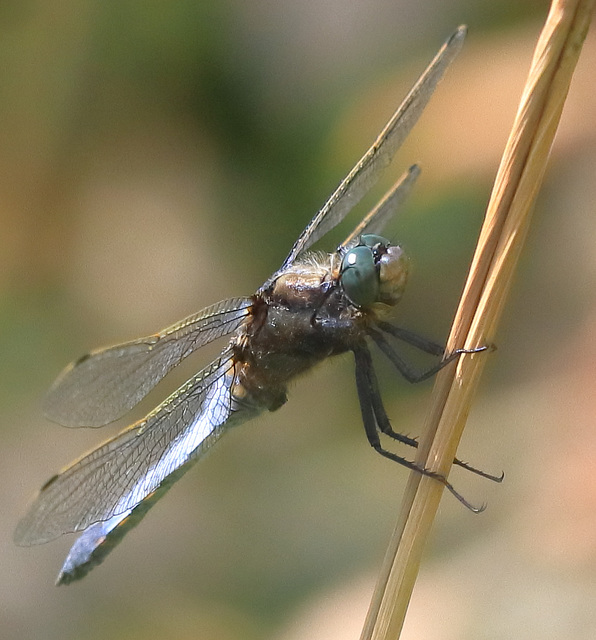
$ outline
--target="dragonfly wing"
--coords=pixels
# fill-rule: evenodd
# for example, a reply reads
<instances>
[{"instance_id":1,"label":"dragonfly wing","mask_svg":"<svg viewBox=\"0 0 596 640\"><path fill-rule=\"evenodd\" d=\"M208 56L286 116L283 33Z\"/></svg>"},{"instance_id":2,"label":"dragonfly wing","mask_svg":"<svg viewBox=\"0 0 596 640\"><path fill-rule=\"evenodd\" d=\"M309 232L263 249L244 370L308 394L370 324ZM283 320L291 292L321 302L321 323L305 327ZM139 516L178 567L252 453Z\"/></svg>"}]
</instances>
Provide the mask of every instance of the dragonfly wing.
<instances>
[{"instance_id":1,"label":"dragonfly wing","mask_svg":"<svg viewBox=\"0 0 596 640\"><path fill-rule=\"evenodd\" d=\"M461 49L466 33L465 27L459 27L442 47L391 118L375 142L342 182L324 205L307 226L293 246L280 271L288 267L300 253L307 249L338 224L369 190L378 178L381 172L391 161L394 155L418 120L444 73Z\"/></svg>"},{"instance_id":2,"label":"dragonfly wing","mask_svg":"<svg viewBox=\"0 0 596 640\"><path fill-rule=\"evenodd\" d=\"M406 172L400 178L386 194L376 206L371 210L339 247L340 250L354 241L358 237L363 234L380 234L387 223L408 195L420 173L420 169L418 165L414 165Z\"/></svg>"},{"instance_id":3,"label":"dragonfly wing","mask_svg":"<svg viewBox=\"0 0 596 640\"><path fill-rule=\"evenodd\" d=\"M15 532L15 540L20 546L44 543L62 534L87 530L75 544L69 558L72 562L65 569L82 575L98 562L130 528L138 522L150 506L232 425L250 418L260 410L246 400L241 402L232 395L235 378L235 364L229 349L222 356L182 386L144 419L130 427L54 477L45 485ZM80 568L86 561L89 566Z\"/></svg>"},{"instance_id":4,"label":"dragonfly wing","mask_svg":"<svg viewBox=\"0 0 596 640\"><path fill-rule=\"evenodd\" d=\"M98 427L118 419L133 407L173 368L194 351L218 338L229 334L238 328L249 313L252 302L251 298L237 298L224 301L208 307L155 335L92 352L66 368L50 389L44 403L45 414L51 419L65 426L81 426Z\"/></svg>"}]
</instances>

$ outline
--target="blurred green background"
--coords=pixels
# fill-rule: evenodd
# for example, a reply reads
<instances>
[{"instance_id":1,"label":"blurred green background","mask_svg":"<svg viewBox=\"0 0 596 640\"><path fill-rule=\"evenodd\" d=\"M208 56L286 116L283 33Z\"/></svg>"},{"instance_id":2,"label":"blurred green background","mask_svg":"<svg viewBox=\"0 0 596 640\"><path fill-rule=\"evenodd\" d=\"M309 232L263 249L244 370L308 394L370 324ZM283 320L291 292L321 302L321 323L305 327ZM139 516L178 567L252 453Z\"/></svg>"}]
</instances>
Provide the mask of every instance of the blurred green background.
<instances>
[{"instance_id":1,"label":"blurred green background","mask_svg":"<svg viewBox=\"0 0 596 640\"><path fill-rule=\"evenodd\" d=\"M29 499L54 472L125 424L99 431L65 429L44 420L39 406L43 393L63 366L89 349L151 333L219 299L251 293L279 265L302 228L373 139L445 38L462 21L470 27L467 44L375 195L415 160L424 168L414 195L387 233L405 245L415 264L410 286L399 312L399 323L443 341L457 303L490 190L548 3L535 1L335 0L322 2L71 0L60 3L4 1L0 7L0 393L1 407L0 635L6 639L253 639L357 638L408 474L372 452L362 431L350 356L327 363L297 383L286 406L233 432L193 469L107 559L82 582L58 589L52 583L73 539L69 536L39 548L15 548L11 534ZM460 452L462 458L507 478L500 487L456 470L451 479L469 500L489 505L482 516L472 515L446 495L411 605L403 638L596 638L596 304L596 219L592 213L596 194L596 39L592 30L577 70L521 267ZM395 427L408 434L420 432L431 385L410 388L379 358L385 402ZM206 352L164 383L131 418L137 418L210 358ZM359 220L357 213L321 246L330 249Z\"/></svg>"}]
</instances>

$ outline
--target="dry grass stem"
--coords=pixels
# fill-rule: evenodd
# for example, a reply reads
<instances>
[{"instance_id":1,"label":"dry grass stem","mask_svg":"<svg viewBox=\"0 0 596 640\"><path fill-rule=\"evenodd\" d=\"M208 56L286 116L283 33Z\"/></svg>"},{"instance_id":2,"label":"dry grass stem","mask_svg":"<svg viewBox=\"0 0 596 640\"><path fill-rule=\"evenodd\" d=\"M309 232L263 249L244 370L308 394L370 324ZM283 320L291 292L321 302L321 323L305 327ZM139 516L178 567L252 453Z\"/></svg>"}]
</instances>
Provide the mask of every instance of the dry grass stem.
<instances>
[{"instance_id":1,"label":"dry grass stem","mask_svg":"<svg viewBox=\"0 0 596 640\"><path fill-rule=\"evenodd\" d=\"M474 258L448 342L448 351L461 347L474 347L492 342L529 224L532 206L543 178L549 153L575 66L590 22L594 0L554 0L537 45L518 111L498 172ZM443 490L442 484L412 472L409 480L397 525L389 547L360 640L394 640L399 637L425 545ZM447 475L456 451L482 369L489 355L463 356L439 373L434 389L431 406L417 458L420 465Z\"/></svg>"}]
</instances>

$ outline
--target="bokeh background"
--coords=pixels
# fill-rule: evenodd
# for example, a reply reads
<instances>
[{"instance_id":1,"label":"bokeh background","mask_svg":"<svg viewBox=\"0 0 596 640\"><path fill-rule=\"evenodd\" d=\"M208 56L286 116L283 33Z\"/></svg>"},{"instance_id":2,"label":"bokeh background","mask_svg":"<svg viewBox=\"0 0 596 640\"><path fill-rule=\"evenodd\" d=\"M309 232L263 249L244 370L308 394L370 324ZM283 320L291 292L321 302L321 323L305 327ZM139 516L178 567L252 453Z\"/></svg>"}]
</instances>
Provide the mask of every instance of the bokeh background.
<instances>
[{"instance_id":1,"label":"bokeh background","mask_svg":"<svg viewBox=\"0 0 596 640\"><path fill-rule=\"evenodd\" d=\"M470 26L467 44L375 195L414 160L424 167L416 191L387 233L403 242L414 260L413 274L398 322L440 340L445 340L535 43L548 9L547 1L327 0L322 2L74 0L58 3L5 0L0 7L0 501L0 634L4 639L253 639L358 638L408 474L372 452L362 431L350 357L337 357L294 385L288 405L229 434L211 455L191 471L101 565L80 583L56 589L52 583L73 539L68 536L40 548L15 548L11 534L29 499L55 471L126 424L95 430L68 430L44 420L39 406L44 391L66 363L92 348L149 334L219 299L250 293L279 265L300 231L373 139L442 42L460 22ZM489 503L486 512L476 517L445 495L410 608L404 639L596 638L596 216L596 35L592 30L579 63L508 309L460 450L461 457L507 478L500 487L455 469L452 482L472 501ZM378 358L385 400L395 428L416 435L424 419L431 383L411 388ZM210 358L207 351L159 387L133 416L134 420ZM356 214L320 246L329 249L360 219Z\"/></svg>"}]
</instances>

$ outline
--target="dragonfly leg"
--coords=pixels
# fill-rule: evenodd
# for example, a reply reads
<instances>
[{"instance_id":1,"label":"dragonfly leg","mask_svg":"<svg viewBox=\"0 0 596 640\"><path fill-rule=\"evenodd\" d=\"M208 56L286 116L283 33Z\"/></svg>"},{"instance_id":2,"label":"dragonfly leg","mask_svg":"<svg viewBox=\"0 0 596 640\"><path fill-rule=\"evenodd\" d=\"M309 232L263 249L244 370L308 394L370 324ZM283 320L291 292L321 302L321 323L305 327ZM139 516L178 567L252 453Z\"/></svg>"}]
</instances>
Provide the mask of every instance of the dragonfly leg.
<instances>
[{"instance_id":1,"label":"dragonfly leg","mask_svg":"<svg viewBox=\"0 0 596 640\"><path fill-rule=\"evenodd\" d=\"M391 452L382 447L379 436L379 430L384 431L388 428L394 433L390 426L378 392L376 378L372 372L372 362L370 354L366 346L358 346L353 349L356 363L356 381L365 431L370 444L379 454L409 469L436 480L445 486L462 504L475 513L479 513L484 510L485 506L477 507L473 505L464 498L443 475L425 468L412 461ZM418 443L413 439L403 436L403 441L400 434L400 440L406 443L412 442Z\"/></svg>"},{"instance_id":2,"label":"dragonfly leg","mask_svg":"<svg viewBox=\"0 0 596 640\"><path fill-rule=\"evenodd\" d=\"M443 356L445 351L444 346L440 344L430 340L404 328L398 327L389 323L381 321L377 323L378 328L382 331L389 334L398 339L403 341L420 350L435 356Z\"/></svg>"},{"instance_id":3,"label":"dragonfly leg","mask_svg":"<svg viewBox=\"0 0 596 640\"><path fill-rule=\"evenodd\" d=\"M498 475L491 474L475 467L464 461L454 458L454 464L474 474L494 482L499 483L503 481L504 477L504 473L503 471Z\"/></svg>"},{"instance_id":4,"label":"dragonfly leg","mask_svg":"<svg viewBox=\"0 0 596 640\"><path fill-rule=\"evenodd\" d=\"M362 367L367 371L370 393L370 397L377 424L381 432L395 440L412 447L417 448L419 443L416 439L399 433L394 430L391 425L383 404L377 379L368 349L362 357ZM474 467L468 463L460 460L456 457L452 463L466 470L482 477L498 483L502 482L504 476L504 472L497 476L486 472ZM366 357L366 364L363 363Z\"/></svg>"},{"instance_id":5,"label":"dragonfly leg","mask_svg":"<svg viewBox=\"0 0 596 640\"><path fill-rule=\"evenodd\" d=\"M399 433L393 430L383 404L377 378L374 369L370 353L367 348L363 348L361 353L356 354L357 372L357 384L359 374L364 378L362 383L366 390L368 403L370 404L374 415L374 420L379 430L393 439L412 447L417 448L418 444L416 439Z\"/></svg>"},{"instance_id":6,"label":"dragonfly leg","mask_svg":"<svg viewBox=\"0 0 596 640\"><path fill-rule=\"evenodd\" d=\"M463 354L482 352L488 350L487 346L470 349L457 349L445 357L437 364L422 372L416 371L405 359L401 357L389 343L382 333L371 328L369 331L370 336L380 349L392 363L406 380L411 383L417 383L425 380L433 376L445 366ZM441 346L438 354L434 348L439 346L434 343L428 341L429 349L423 348L419 345L426 342L425 338L415 337L422 342L415 344L409 339L407 341L414 346L434 355L443 355L443 349ZM391 327L399 332L406 331L395 327ZM406 330L409 337L415 335ZM384 326L392 326L382 322ZM391 335L398 335L393 331ZM399 336L404 340L403 336ZM432 347L433 351L429 351Z\"/></svg>"}]
</instances>

